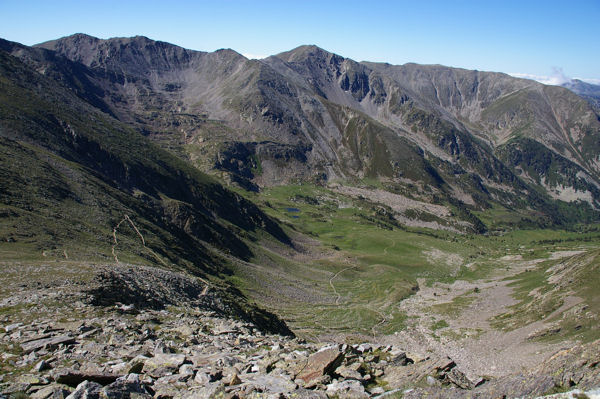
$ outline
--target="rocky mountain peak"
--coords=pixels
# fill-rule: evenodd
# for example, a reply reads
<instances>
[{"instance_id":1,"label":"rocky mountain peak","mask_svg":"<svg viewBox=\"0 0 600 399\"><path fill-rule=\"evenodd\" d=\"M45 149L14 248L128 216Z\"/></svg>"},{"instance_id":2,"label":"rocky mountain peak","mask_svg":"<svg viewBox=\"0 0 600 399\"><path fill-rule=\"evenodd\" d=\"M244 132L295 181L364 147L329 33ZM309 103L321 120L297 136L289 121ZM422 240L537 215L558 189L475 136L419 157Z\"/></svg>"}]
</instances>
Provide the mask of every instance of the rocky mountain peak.
<instances>
[{"instance_id":1,"label":"rocky mountain peak","mask_svg":"<svg viewBox=\"0 0 600 399\"><path fill-rule=\"evenodd\" d=\"M309 58L318 58L320 59L329 57L333 54L315 45L301 45L289 51L283 52L274 56L288 62L300 62Z\"/></svg>"},{"instance_id":2,"label":"rocky mountain peak","mask_svg":"<svg viewBox=\"0 0 600 399\"><path fill-rule=\"evenodd\" d=\"M65 56L71 60L93 68L111 69L120 71L124 70L144 76L153 72L167 72L181 67L201 55L200 52L185 49L165 42L155 41L143 36L137 36L130 38L113 38L104 40L78 34L53 41L42 43L36 46L55 51Z\"/></svg>"}]
</instances>

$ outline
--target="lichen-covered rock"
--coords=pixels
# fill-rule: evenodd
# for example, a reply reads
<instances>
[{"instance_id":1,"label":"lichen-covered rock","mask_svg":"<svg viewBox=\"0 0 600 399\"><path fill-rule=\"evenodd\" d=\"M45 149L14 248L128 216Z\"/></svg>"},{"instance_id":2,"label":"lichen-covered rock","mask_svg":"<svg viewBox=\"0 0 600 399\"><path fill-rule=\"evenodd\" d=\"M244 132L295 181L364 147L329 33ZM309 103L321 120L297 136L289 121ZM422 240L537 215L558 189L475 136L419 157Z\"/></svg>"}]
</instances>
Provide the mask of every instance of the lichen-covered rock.
<instances>
[{"instance_id":1,"label":"lichen-covered rock","mask_svg":"<svg viewBox=\"0 0 600 399\"><path fill-rule=\"evenodd\" d=\"M143 372L153 377L157 378L169 374L177 372L186 360L186 356L183 354L158 354L153 357L147 359L144 364L143 368Z\"/></svg>"},{"instance_id":2,"label":"lichen-covered rock","mask_svg":"<svg viewBox=\"0 0 600 399\"><path fill-rule=\"evenodd\" d=\"M30 396L31 399L64 399L70 395L72 391L72 389L64 385L56 384L51 384L31 393Z\"/></svg>"}]
</instances>

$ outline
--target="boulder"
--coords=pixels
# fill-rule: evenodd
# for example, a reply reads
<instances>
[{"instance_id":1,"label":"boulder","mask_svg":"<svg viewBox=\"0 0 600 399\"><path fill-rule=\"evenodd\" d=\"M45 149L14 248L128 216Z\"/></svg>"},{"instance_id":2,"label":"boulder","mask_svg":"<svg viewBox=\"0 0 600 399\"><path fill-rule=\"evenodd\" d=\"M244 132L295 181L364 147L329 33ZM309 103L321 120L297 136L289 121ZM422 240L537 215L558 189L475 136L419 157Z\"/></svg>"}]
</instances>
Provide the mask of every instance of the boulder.
<instances>
[{"instance_id":1,"label":"boulder","mask_svg":"<svg viewBox=\"0 0 600 399\"><path fill-rule=\"evenodd\" d=\"M217 382L208 383L187 391L185 395L182 395L182 397L187 399L206 398L225 397L225 387L222 381ZM156 393L155 396L156 399Z\"/></svg>"},{"instance_id":2,"label":"boulder","mask_svg":"<svg viewBox=\"0 0 600 399\"><path fill-rule=\"evenodd\" d=\"M138 374L142 372L145 363L149 358L145 356L141 355L138 355L131 360L129 361L127 371L129 373L133 373Z\"/></svg>"},{"instance_id":3,"label":"boulder","mask_svg":"<svg viewBox=\"0 0 600 399\"><path fill-rule=\"evenodd\" d=\"M244 385L251 385L257 387L261 387L267 394L285 394L290 393L296 390L297 386L294 382L293 383L288 376L269 374L267 375L261 374L244 375Z\"/></svg>"},{"instance_id":4,"label":"boulder","mask_svg":"<svg viewBox=\"0 0 600 399\"><path fill-rule=\"evenodd\" d=\"M362 354L367 353L372 351L373 349L372 345L368 343L362 343L355 348L358 353Z\"/></svg>"},{"instance_id":5,"label":"boulder","mask_svg":"<svg viewBox=\"0 0 600 399\"><path fill-rule=\"evenodd\" d=\"M46 370L51 369L51 365L47 362L45 360L41 360L34 366L33 370L37 372L40 372Z\"/></svg>"},{"instance_id":6,"label":"boulder","mask_svg":"<svg viewBox=\"0 0 600 399\"><path fill-rule=\"evenodd\" d=\"M303 370L298 373L297 378L303 380L306 386L310 385L315 380L326 375L331 375L342 362L344 358L344 354L340 351L338 347L328 347L313 354L309 357Z\"/></svg>"},{"instance_id":7,"label":"boulder","mask_svg":"<svg viewBox=\"0 0 600 399\"><path fill-rule=\"evenodd\" d=\"M304 382L303 384L304 388L311 389L325 389L326 385L330 384L332 379L330 375L326 374L318 377L314 378L308 382ZM305 380L300 379L296 380L301 382Z\"/></svg>"},{"instance_id":8,"label":"boulder","mask_svg":"<svg viewBox=\"0 0 600 399\"><path fill-rule=\"evenodd\" d=\"M186 359L185 354L172 354L160 353L144 361L143 372L153 377L157 378L166 375L178 372L179 368L185 363Z\"/></svg>"},{"instance_id":9,"label":"boulder","mask_svg":"<svg viewBox=\"0 0 600 399\"><path fill-rule=\"evenodd\" d=\"M179 374L182 375L189 376L193 376L194 374L194 370L192 365L190 364L183 364L179 369Z\"/></svg>"},{"instance_id":10,"label":"boulder","mask_svg":"<svg viewBox=\"0 0 600 399\"><path fill-rule=\"evenodd\" d=\"M151 397L141 382L138 374L130 374L124 377L121 377L111 384L103 388L101 392L102 399L130 399L132 396L138 399L147 398Z\"/></svg>"},{"instance_id":11,"label":"boulder","mask_svg":"<svg viewBox=\"0 0 600 399\"><path fill-rule=\"evenodd\" d=\"M70 395L71 389L64 385L53 384L48 386L44 387L37 391L30 394L30 399L64 399Z\"/></svg>"},{"instance_id":12,"label":"boulder","mask_svg":"<svg viewBox=\"0 0 600 399\"><path fill-rule=\"evenodd\" d=\"M102 389L101 385L95 382L91 381L84 381L79 384L76 388L66 399L100 399L100 394Z\"/></svg>"},{"instance_id":13,"label":"boulder","mask_svg":"<svg viewBox=\"0 0 600 399\"><path fill-rule=\"evenodd\" d=\"M365 391L364 387L358 381L354 380L346 380L342 381L335 381L327 386L327 390L326 391L328 396L334 396L346 398L350 399L359 398L368 398L369 396Z\"/></svg>"},{"instance_id":14,"label":"boulder","mask_svg":"<svg viewBox=\"0 0 600 399\"><path fill-rule=\"evenodd\" d=\"M17 329L22 326L23 326L23 323L16 323L5 326L4 328L7 333L11 332Z\"/></svg>"},{"instance_id":15,"label":"boulder","mask_svg":"<svg viewBox=\"0 0 600 399\"><path fill-rule=\"evenodd\" d=\"M340 366L335 370L335 374L340 376L346 379L350 379L362 381L363 380L363 376L360 372L361 365L358 363L354 363L347 366Z\"/></svg>"},{"instance_id":16,"label":"boulder","mask_svg":"<svg viewBox=\"0 0 600 399\"><path fill-rule=\"evenodd\" d=\"M31 341L22 343L21 346L23 350L26 354L39 350L45 347L54 348L58 347L61 344L72 344L76 342L74 336L66 335L59 336L41 339Z\"/></svg>"},{"instance_id":17,"label":"boulder","mask_svg":"<svg viewBox=\"0 0 600 399\"><path fill-rule=\"evenodd\" d=\"M50 382L45 378L44 377L37 375L25 374L18 377L17 376L16 382L26 384L31 386L40 385L46 385Z\"/></svg>"},{"instance_id":18,"label":"boulder","mask_svg":"<svg viewBox=\"0 0 600 399\"><path fill-rule=\"evenodd\" d=\"M445 374L445 379L458 387L464 389L472 389L475 387L475 383L468 378L464 373L456 368L454 368Z\"/></svg>"}]
</instances>

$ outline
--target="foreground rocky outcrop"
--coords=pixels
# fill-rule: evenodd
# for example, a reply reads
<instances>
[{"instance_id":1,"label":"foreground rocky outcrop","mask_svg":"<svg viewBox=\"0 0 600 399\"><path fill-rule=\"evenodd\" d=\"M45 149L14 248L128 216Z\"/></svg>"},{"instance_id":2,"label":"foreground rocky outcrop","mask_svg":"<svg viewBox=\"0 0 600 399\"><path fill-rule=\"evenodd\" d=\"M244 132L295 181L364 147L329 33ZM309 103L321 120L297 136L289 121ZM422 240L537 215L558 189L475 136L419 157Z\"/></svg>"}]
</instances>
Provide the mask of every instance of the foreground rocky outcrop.
<instances>
[{"instance_id":1,"label":"foreground rocky outcrop","mask_svg":"<svg viewBox=\"0 0 600 399\"><path fill-rule=\"evenodd\" d=\"M600 342L575 347L556 354L534 370L491 381L478 377L468 376L449 358L411 359L399 348L365 344L307 343L300 339L262 333L253 325L216 316L213 312L182 308L137 311L132 306L106 309L104 316L83 320L62 322L39 320L29 324L15 323L5 325L1 335L3 370L1 393L6 397L23 393L35 399L58 398L185 398L235 397L360 398L385 396L386 392L409 398L433 397L444 398L534 397L574 387L589 389L600 386Z\"/></svg>"},{"instance_id":2,"label":"foreground rocky outcrop","mask_svg":"<svg viewBox=\"0 0 600 399\"><path fill-rule=\"evenodd\" d=\"M496 379L470 375L450 358L433 356L421 358L405 353L404 348L367 343L349 345L345 343L310 343L292 336L273 333L233 312L213 289L182 274L143 267L105 265L95 269L97 276L83 281L72 275L61 283L35 282L7 284L6 289L17 289L0 300L3 312L0 318L0 397L69 398L307 398L427 397L448 398L534 397L575 388L589 390L600 386L600 341L570 348L557 353L535 369Z\"/></svg>"},{"instance_id":3,"label":"foreground rocky outcrop","mask_svg":"<svg viewBox=\"0 0 600 399\"><path fill-rule=\"evenodd\" d=\"M229 286L217 285L203 279L176 272L151 267L137 266L116 267L112 265L98 268L95 280L83 292L86 296L86 301L94 305L111 306L119 304L126 304L132 308L161 310L168 306L184 306L212 311L219 315L243 320L255 325L260 330L289 336L294 335L286 324L274 314L255 306L248 305L242 293Z\"/></svg>"}]
</instances>

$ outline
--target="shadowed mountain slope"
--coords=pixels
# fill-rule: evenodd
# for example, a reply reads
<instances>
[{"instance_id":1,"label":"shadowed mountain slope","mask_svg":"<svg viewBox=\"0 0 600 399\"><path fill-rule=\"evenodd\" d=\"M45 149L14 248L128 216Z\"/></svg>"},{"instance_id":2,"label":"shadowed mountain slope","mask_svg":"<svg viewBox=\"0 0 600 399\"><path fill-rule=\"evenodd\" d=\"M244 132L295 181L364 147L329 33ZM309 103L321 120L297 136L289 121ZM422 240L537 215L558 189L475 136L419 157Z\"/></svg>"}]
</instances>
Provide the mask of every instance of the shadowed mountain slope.
<instances>
[{"instance_id":1,"label":"shadowed mountain slope","mask_svg":"<svg viewBox=\"0 0 600 399\"><path fill-rule=\"evenodd\" d=\"M265 329L290 332L277 318L246 304L243 297L227 286L220 279L231 273L228 258L247 260L253 256L253 241L265 239L291 246L291 241L279 226L252 203L226 189L215 180L183 162L119 121L82 100L83 94L72 91L71 84L79 78L76 74L71 81L56 80L37 72L4 50L0 50L0 171L3 253L20 258L23 254L56 256L88 262L139 262L183 271L212 282L227 300L241 302L239 308L249 311L236 316L254 318ZM59 76L67 76L66 71L77 70L77 66L59 56L37 50L29 54L38 62L48 62ZM1 47L14 46L3 42Z\"/></svg>"}]
</instances>

